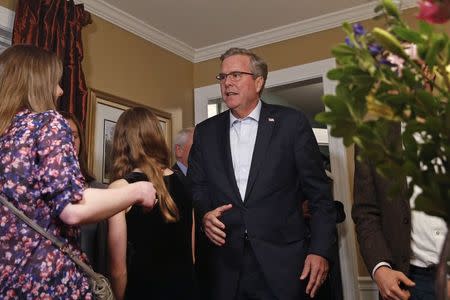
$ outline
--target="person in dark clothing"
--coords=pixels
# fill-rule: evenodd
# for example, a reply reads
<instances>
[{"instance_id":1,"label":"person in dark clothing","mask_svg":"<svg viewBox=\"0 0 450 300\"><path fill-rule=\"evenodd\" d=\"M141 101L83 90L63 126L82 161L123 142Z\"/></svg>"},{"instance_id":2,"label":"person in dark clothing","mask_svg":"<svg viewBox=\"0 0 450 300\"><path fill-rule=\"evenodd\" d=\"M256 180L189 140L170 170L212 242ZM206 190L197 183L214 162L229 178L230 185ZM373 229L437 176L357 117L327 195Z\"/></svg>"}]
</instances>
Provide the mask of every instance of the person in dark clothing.
<instances>
[{"instance_id":1,"label":"person in dark clothing","mask_svg":"<svg viewBox=\"0 0 450 300\"><path fill-rule=\"evenodd\" d=\"M107 264L107 240L108 224L107 220L101 220L100 222L89 224L80 225L80 240L81 248L86 255L94 270L104 275L108 275ZM72 113L62 111L61 114L67 121L72 132L74 140L74 149L78 158L81 172L85 179L86 183L89 187L105 189L107 186L97 181L95 177L88 168L87 163L87 157L85 140L81 125L77 118Z\"/></svg>"},{"instance_id":2,"label":"person in dark clothing","mask_svg":"<svg viewBox=\"0 0 450 300\"><path fill-rule=\"evenodd\" d=\"M135 107L124 112L117 122L114 134L112 156L112 177L114 181L109 188L114 188L140 181L151 181L156 189L159 201L157 207L151 210L146 210L136 206L132 206L109 219L109 230L108 239L113 290L117 299L140 299L144 298L156 300L194 299L194 275L191 238L192 234L192 201L178 173L169 169L170 154L157 118L150 110L142 107Z\"/></svg>"}]
</instances>

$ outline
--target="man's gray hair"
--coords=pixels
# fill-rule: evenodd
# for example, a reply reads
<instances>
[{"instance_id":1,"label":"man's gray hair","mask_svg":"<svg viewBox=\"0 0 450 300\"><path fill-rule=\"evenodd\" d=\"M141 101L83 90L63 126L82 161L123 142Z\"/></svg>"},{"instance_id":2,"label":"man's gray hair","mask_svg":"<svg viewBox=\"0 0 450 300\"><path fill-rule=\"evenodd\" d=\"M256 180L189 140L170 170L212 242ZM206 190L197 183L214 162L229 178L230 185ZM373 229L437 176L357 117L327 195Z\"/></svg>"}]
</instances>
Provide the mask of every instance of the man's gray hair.
<instances>
[{"instance_id":1,"label":"man's gray hair","mask_svg":"<svg viewBox=\"0 0 450 300\"><path fill-rule=\"evenodd\" d=\"M261 76L264 80L261 90L259 94L261 95L264 89L268 74L268 67L266 62L262 58L258 56L254 53L247 49L234 47L229 49L221 55L220 60L222 62L227 58L231 56L238 55L242 55L250 57L250 65L251 71L254 75L254 79Z\"/></svg>"},{"instance_id":2,"label":"man's gray hair","mask_svg":"<svg viewBox=\"0 0 450 300\"><path fill-rule=\"evenodd\" d=\"M195 128L193 127L186 127L188 128L184 128L177 133L174 139L173 146L173 151L175 151L175 149L176 145L183 146L185 145L190 137L193 133Z\"/></svg>"}]
</instances>

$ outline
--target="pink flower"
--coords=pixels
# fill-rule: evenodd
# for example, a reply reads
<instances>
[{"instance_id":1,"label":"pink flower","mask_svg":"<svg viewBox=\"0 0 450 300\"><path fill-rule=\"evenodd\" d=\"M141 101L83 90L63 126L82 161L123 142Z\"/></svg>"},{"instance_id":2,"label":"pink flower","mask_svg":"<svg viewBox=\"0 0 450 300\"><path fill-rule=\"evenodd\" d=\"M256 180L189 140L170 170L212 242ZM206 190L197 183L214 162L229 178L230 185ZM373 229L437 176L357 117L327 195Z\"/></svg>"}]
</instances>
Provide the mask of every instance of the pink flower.
<instances>
[{"instance_id":1,"label":"pink flower","mask_svg":"<svg viewBox=\"0 0 450 300\"><path fill-rule=\"evenodd\" d=\"M395 72L401 77L402 75L402 71L404 67L404 59L394 54L390 53L386 58L387 61L392 65L391 70Z\"/></svg>"},{"instance_id":2,"label":"pink flower","mask_svg":"<svg viewBox=\"0 0 450 300\"><path fill-rule=\"evenodd\" d=\"M450 19L450 0L436 1L438 0L424 0L419 3L419 13L418 18L431 23L440 24L444 23Z\"/></svg>"},{"instance_id":3,"label":"pink flower","mask_svg":"<svg viewBox=\"0 0 450 300\"><path fill-rule=\"evenodd\" d=\"M406 44L404 49L405 53L409 56L410 59L414 60L418 60L419 58L418 54L417 45L415 44Z\"/></svg>"}]
</instances>

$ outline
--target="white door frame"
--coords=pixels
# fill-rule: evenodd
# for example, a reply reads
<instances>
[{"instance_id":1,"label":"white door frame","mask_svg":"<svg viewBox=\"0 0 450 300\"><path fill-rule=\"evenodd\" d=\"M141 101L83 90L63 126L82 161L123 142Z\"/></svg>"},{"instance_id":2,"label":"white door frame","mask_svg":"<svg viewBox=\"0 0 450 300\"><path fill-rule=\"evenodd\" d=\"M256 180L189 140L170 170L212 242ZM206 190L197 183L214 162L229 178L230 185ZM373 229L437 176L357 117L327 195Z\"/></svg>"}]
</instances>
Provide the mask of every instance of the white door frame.
<instances>
[{"instance_id":1,"label":"white door frame","mask_svg":"<svg viewBox=\"0 0 450 300\"><path fill-rule=\"evenodd\" d=\"M352 195L350 182L353 171L350 165L353 165L353 158L343 144L342 139L331 137L328 133L321 137L316 135L320 144L329 144L330 160L333 179L333 190L335 199L341 201L344 205L347 217L345 221L338 225L339 237L339 251L344 299L352 299L356 300L360 299L358 280L357 255L354 227L351 217ZM316 78L322 78L324 94L334 94L336 84L326 77L326 73L331 69L335 67L335 60L332 58L310 63L270 72L266 84L266 88L273 87ZM216 84L194 89L194 102L195 124L199 123L207 118L207 106L209 100L220 98L221 96L219 84Z\"/></svg>"}]
</instances>

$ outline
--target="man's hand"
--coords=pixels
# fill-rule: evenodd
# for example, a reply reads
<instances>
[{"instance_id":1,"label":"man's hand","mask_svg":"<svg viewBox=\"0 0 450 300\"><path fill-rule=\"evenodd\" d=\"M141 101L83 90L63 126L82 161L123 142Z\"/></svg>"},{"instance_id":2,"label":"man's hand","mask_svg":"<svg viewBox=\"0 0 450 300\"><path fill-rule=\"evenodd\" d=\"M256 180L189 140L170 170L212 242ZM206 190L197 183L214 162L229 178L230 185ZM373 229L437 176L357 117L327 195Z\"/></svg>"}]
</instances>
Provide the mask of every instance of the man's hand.
<instances>
[{"instance_id":1,"label":"man's hand","mask_svg":"<svg viewBox=\"0 0 450 300\"><path fill-rule=\"evenodd\" d=\"M382 266L375 271L374 275L374 279L379 289L381 295L383 299L404 300L409 299L411 295L409 291L401 289L400 286L401 283L408 287L414 287L415 283L408 278L404 273L397 271L393 270L386 266Z\"/></svg>"},{"instance_id":2,"label":"man's hand","mask_svg":"<svg viewBox=\"0 0 450 300\"><path fill-rule=\"evenodd\" d=\"M306 257L305 263L300 279L303 280L309 275L309 280L306 289L306 293L313 299L316 293L319 288L324 282L328 274L329 269L329 265L328 260L318 255L310 254Z\"/></svg>"},{"instance_id":3,"label":"man's hand","mask_svg":"<svg viewBox=\"0 0 450 300\"><path fill-rule=\"evenodd\" d=\"M450 300L450 279L447 279L447 296Z\"/></svg>"},{"instance_id":4,"label":"man's hand","mask_svg":"<svg viewBox=\"0 0 450 300\"><path fill-rule=\"evenodd\" d=\"M225 226L219 219L222 214L226 211L232 208L232 204L228 204L219 207L207 213L203 216L203 223L204 231L207 236L211 241L213 243L218 246L222 246L225 242L226 235L224 231L225 230Z\"/></svg>"}]
</instances>

